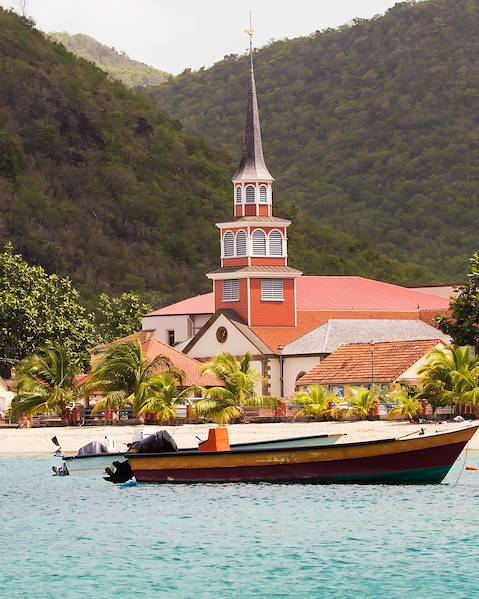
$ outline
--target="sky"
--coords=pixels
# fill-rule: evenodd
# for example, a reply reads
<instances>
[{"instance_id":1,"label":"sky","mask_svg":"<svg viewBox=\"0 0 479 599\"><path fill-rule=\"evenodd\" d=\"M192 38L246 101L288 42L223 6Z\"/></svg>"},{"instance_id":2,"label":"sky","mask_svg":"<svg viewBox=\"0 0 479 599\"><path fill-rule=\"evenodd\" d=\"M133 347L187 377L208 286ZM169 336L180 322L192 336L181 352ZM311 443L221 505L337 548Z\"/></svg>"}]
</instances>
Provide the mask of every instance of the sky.
<instances>
[{"instance_id":1,"label":"sky","mask_svg":"<svg viewBox=\"0 0 479 599\"><path fill-rule=\"evenodd\" d=\"M27 14L35 20L39 28L45 31L63 31L88 34L102 43L127 53L130 57L169 72L176 74L187 68L197 69L203 66L207 67L222 59L225 55L243 53L248 47L247 35L243 32L248 25L250 9L253 14L253 28L255 32L254 47L261 47L273 39L290 38L309 34L319 29L338 26L348 22L357 17L366 18L383 12L395 4L395 0L27 0ZM0 0L0 6L9 7L16 5L16 0Z\"/></svg>"}]
</instances>

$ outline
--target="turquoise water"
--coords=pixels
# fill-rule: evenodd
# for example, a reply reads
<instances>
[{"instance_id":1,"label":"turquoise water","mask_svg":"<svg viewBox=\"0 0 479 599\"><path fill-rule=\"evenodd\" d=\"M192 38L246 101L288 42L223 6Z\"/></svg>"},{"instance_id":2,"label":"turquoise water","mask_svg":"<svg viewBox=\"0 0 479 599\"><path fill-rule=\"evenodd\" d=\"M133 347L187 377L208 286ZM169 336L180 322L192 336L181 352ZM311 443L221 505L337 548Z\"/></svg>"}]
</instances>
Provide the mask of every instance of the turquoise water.
<instances>
[{"instance_id":1,"label":"turquoise water","mask_svg":"<svg viewBox=\"0 0 479 599\"><path fill-rule=\"evenodd\" d=\"M122 597L215 598L372 598L477 597L479 593L479 472L464 471L458 480L464 455L448 478L449 484L425 487L266 485L157 486L115 487L98 478L51 477L52 459L0 459L1 509L0 597L31 598ZM468 454L464 463L479 466L479 455Z\"/></svg>"}]
</instances>

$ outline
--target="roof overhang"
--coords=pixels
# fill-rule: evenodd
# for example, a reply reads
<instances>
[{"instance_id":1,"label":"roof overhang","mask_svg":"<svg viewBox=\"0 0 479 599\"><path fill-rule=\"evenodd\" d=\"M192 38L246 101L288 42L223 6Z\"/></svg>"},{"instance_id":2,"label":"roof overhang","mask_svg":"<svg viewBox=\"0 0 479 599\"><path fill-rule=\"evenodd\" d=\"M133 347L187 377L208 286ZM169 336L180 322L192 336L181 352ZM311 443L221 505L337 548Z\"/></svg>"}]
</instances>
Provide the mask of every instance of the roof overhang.
<instances>
[{"instance_id":1,"label":"roof overhang","mask_svg":"<svg viewBox=\"0 0 479 599\"><path fill-rule=\"evenodd\" d=\"M276 279L274 278L289 279L301 277L303 272L297 272L293 273L287 272L262 272L246 271L242 272L221 273L207 273L207 277L212 280L239 279L255 278L262 279Z\"/></svg>"},{"instance_id":2,"label":"roof overhang","mask_svg":"<svg viewBox=\"0 0 479 599\"><path fill-rule=\"evenodd\" d=\"M259 220L250 220L246 221L240 220L231 221L219 223L216 223L216 227L220 229L229 228L234 229L234 228L257 227L266 227L270 228L281 227L288 227L292 221L285 219L271 221Z\"/></svg>"}]
</instances>

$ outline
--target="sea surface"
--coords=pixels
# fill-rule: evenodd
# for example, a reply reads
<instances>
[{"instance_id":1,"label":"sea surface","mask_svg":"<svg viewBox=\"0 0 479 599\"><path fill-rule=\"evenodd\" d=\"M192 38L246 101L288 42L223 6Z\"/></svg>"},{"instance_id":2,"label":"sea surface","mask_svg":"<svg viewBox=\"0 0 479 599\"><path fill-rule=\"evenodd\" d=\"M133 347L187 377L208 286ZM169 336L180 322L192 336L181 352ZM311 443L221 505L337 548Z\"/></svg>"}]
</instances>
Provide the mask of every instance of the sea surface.
<instances>
[{"instance_id":1,"label":"sea surface","mask_svg":"<svg viewBox=\"0 0 479 599\"><path fill-rule=\"evenodd\" d=\"M479 598L479 471L465 471L464 466L479 466L479 454L462 454L444 485L435 486L395 486L226 484L174 486L114 486L95 476L53 477L50 470L54 458L0 459L0 596L11 598L157 598L340 598Z\"/></svg>"}]
</instances>

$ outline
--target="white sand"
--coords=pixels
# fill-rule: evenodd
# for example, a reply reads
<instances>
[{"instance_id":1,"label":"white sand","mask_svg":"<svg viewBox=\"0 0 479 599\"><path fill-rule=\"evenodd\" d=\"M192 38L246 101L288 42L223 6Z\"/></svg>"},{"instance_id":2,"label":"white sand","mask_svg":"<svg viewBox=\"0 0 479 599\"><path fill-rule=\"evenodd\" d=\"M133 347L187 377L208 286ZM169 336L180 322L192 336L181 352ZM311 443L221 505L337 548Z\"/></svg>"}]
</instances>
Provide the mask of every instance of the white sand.
<instances>
[{"instance_id":1,"label":"white sand","mask_svg":"<svg viewBox=\"0 0 479 599\"><path fill-rule=\"evenodd\" d=\"M8 429L0 428L0 456L53 454L55 448L50 439L56 435L66 453L76 453L79 447L93 440L102 441L105 434L111 435L118 447L124 447L121 443L132 442L134 430L144 429L152 433L166 427L181 447L197 447L197 436L204 440L211 425L185 425L174 427L144 426L69 427L60 427L29 429ZM347 433L339 442L350 442L403 436L422 427L429 433L456 429L463 424L440 424L416 425L403 422L390 422L386 421L372 422L359 422L291 423L249 424L228 426L230 442L243 442L319 434ZM469 449L479 449L479 434L475 434L469 445Z\"/></svg>"}]
</instances>

